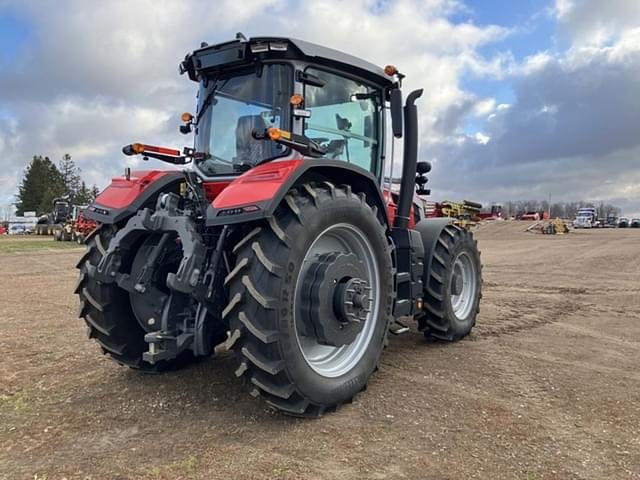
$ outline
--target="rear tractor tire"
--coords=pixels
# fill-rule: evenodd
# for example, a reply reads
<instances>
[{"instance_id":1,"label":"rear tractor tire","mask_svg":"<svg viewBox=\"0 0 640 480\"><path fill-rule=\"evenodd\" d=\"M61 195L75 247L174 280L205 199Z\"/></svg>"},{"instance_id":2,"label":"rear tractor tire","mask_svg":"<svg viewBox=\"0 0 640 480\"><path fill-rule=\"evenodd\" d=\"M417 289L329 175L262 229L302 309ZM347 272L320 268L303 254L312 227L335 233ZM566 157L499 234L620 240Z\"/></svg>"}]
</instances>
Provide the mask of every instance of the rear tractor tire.
<instances>
[{"instance_id":1,"label":"rear tractor tire","mask_svg":"<svg viewBox=\"0 0 640 480\"><path fill-rule=\"evenodd\" d=\"M224 281L229 287L229 302L222 313L231 328L228 345L240 360L236 375L246 379L254 396L262 396L269 404L286 413L298 416L318 416L352 399L359 392L364 389L371 374L376 370L387 334L392 308L393 276L390 249L379 214L368 202L364 194L356 194L347 186L338 186L326 182L317 184L305 184L291 190L269 221L250 229L234 247L235 265Z\"/></svg>"},{"instance_id":2,"label":"rear tractor tire","mask_svg":"<svg viewBox=\"0 0 640 480\"><path fill-rule=\"evenodd\" d=\"M146 372L153 373L180 368L192 362L195 358L189 349L174 359L151 364L143 360L142 355L148 348L148 344L144 339L145 331L133 311L130 293L122 289L115 283L106 284L94 280L88 273L88 265L97 266L117 231L116 226L104 226L93 231L85 240L87 249L77 264L80 274L74 293L78 294L80 302L79 316L85 321L89 338L93 338L99 345L103 353L108 355L119 364ZM130 264L133 259L127 259Z\"/></svg>"},{"instance_id":3,"label":"rear tractor tire","mask_svg":"<svg viewBox=\"0 0 640 480\"><path fill-rule=\"evenodd\" d=\"M418 319L420 329L424 330L425 338L446 341L457 341L468 335L475 324L482 295L481 264L477 242L469 231L453 224L448 224L441 232L434 248L429 275L425 285L424 298L425 314Z\"/></svg>"}]
</instances>

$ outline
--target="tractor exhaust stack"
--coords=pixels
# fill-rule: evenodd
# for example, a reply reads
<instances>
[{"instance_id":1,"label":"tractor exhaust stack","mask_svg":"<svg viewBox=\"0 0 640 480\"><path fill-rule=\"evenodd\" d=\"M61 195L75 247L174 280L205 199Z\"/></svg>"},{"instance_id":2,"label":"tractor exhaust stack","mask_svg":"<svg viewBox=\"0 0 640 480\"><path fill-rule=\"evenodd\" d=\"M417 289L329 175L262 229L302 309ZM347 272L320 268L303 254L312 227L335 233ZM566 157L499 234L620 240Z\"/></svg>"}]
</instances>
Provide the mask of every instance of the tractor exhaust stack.
<instances>
[{"instance_id":1,"label":"tractor exhaust stack","mask_svg":"<svg viewBox=\"0 0 640 480\"><path fill-rule=\"evenodd\" d=\"M415 182L417 163L418 129L417 107L415 105L415 101L423 94L423 89L419 89L411 92L407 98L404 109L404 155L403 162L402 181L398 199L397 214L394 224L395 228L407 229L409 224L409 219L415 186Z\"/></svg>"}]
</instances>

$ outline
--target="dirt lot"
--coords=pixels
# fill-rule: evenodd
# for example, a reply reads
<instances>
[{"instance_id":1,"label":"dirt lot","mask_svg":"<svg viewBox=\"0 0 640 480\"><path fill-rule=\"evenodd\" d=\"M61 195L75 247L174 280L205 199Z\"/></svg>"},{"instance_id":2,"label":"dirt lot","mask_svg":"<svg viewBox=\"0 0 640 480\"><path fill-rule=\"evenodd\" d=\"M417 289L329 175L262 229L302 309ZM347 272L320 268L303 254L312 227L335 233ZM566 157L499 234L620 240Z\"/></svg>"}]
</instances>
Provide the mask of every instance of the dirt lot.
<instances>
[{"instance_id":1,"label":"dirt lot","mask_svg":"<svg viewBox=\"0 0 640 480\"><path fill-rule=\"evenodd\" d=\"M120 367L99 353L76 316L77 299L71 294L76 277L75 262L83 250L70 248L53 252L0 248L1 295L0 300L0 478L58 479L63 478L210 478L294 479L503 478L532 480L546 478L640 478L640 230L583 230L560 238L525 233L521 222L481 226L477 231L484 262L484 296L478 325L469 339L453 345L429 343L416 331L392 338L379 371L355 402L319 420L299 420L277 414L246 394L233 375L233 359L226 353L183 371L149 377Z\"/></svg>"}]
</instances>

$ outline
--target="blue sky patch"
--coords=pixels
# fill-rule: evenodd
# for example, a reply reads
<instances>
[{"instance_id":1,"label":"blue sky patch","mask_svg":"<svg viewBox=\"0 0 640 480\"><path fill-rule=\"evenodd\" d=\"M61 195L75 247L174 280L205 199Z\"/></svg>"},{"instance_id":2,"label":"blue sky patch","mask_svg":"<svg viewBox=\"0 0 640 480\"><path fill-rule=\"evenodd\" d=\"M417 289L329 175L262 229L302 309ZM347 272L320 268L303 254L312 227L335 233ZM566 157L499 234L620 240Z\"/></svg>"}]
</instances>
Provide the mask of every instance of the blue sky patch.
<instances>
[{"instance_id":1,"label":"blue sky patch","mask_svg":"<svg viewBox=\"0 0 640 480\"><path fill-rule=\"evenodd\" d=\"M29 24L10 10L6 9L0 9L0 65L6 64L14 60L21 49L29 40L31 33Z\"/></svg>"}]
</instances>

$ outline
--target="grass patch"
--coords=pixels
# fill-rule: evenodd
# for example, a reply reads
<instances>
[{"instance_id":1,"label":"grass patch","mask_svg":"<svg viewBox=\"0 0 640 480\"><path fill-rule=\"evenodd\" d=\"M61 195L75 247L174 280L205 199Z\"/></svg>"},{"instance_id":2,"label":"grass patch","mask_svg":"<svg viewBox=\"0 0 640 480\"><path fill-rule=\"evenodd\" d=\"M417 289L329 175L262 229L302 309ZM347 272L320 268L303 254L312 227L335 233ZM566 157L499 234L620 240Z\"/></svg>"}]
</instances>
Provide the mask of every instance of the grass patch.
<instances>
[{"instance_id":1,"label":"grass patch","mask_svg":"<svg viewBox=\"0 0 640 480\"><path fill-rule=\"evenodd\" d=\"M156 466L148 468L145 473L148 476L154 479L161 480L173 478L177 475L183 478L190 478L196 471L199 465L198 459L193 455L189 455L189 456L181 460L173 462L167 465L161 466Z\"/></svg>"},{"instance_id":2,"label":"grass patch","mask_svg":"<svg viewBox=\"0 0 640 480\"><path fill-rule=\"evenodd\" d=\"M79 245L75 242L64 242L54 241L52 237L45 236L41 237L21 236L3 236L0 237L0 254L5 253L16 253L42 251L53 251L83 248L83 246Z\"/></svg>"},{"instance_id":3,"label":"grass patch","mask_svg":"<svg viewBox=\"0 0 640 480\"><path fill-rule=\"evenodd\" d=\"M24 412L28 410L32 407L32 401L33 399L29 397L29 395L23 392L19 392L14 394L0 394L0 411L4 410L9 411L20 412Z\"/></svg>"}]
</instances>

